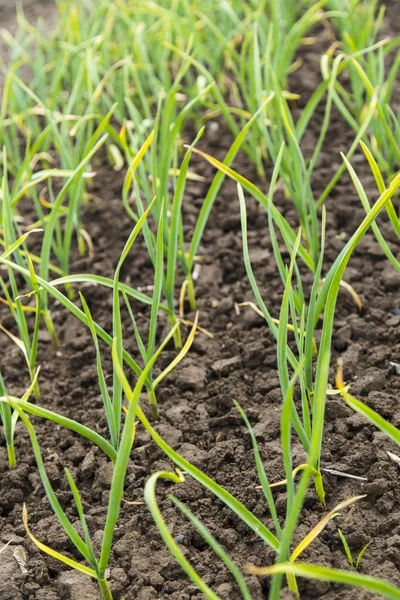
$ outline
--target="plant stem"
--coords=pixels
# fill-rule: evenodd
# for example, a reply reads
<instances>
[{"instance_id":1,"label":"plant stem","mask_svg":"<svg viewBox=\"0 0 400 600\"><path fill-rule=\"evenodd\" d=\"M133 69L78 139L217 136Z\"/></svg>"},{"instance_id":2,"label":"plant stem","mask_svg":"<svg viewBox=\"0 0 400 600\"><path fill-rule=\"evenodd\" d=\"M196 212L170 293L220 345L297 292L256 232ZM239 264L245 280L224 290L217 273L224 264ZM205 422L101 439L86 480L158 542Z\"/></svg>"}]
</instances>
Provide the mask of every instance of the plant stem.
<instances>
[{"instance_id":1,"label":"plant stem","mask_svg":"<svg viewBox=\"0 0 400 600\"><path fill-rule=\"evenodd\" d=\"M325 506L325 493L324 489L322 476L320 471L317 471L317 472L314 476L315 491L322 506Z\"/></svg>"},{"instance_id":2,"label":"plant stem","mask_svg":"<svg viewBox=\"0 0 400 600\"><path fill-rule=\"evenodd\" d=\"M35 399L39 399L40 397L40 389L38 383L36 382L34 387L33 390L34 395Z\"/></svg>"},{"instance_id":3,"label":"plant stem","mask_svg":"<svg viewBox=\"0 0 400 600\"><path fill-rule=\"evenodd\" d=\"M40 397L40 389L37 380L33 388L33 393L36 400L38 400ZM33 382L35 375L34 365L31 364L29 367L29 370L31 382Z\"/></svg>"},{"instance_id":4,"label":"plant stem","mask_svg":"<svg viewBox=\"0 0 400 600\"><path fill-rule=\"evenodd\" d=\"M196 303L195 290L192 278L190 274L187 279L187 284L188 282L187 288L188 298L191 311L195 311L196 309Z\"/></svg>"},{"instance_id":5,"label":"plant stem","mask_svg":"<svg viewBox=\"0 0 400 600\"><path fill-rule=\"evenodd\" d=\"M153 389L148 391L148 397L150 408L151 415L154 420L158 420L159 418L159 413L157 403L156 394L154 390Z\"/></svg>"},{"instance_id":6,"label":"plant stem","mask_svg":"<svg viewBox=\"0 0 400 600\"><path fill-rule=\"evenodd\" d=\"M57 347L59 346L59 342L58 338L50 312L47 308L44 312L44 320L48 331L52 340L53 344Z\"/></svg>"},{"instance_id":7,"label":"plant stem","mask_svg":"<svg viewBox=\"0 0 400 600\"><path fill-rule=\"evenodd\" d=\"M103 579L98 579L98 582L99 586L102 596L103 600L113 600L113 597L107 580L105 578Z\"/></svg>"},{"instance_id":8,"label":"plant stem","mask_svg":"<svg viewBox=\"0 0 400 600\"><path fill-rule=\"evenodd\" d=\"M16 465L16 461L15 448L13 444L11 445L7 445L7 451L9 464L10 468L14 468Z\"/></svg>"},{"instance_id":9,"label":"plant stem","mask_svg":"<svg viewBox=\"0 0 400 600\"><path fill-rule=\"evenodd\" d=\"M174 341L175 348L182 348L182 341L180 332L180 328L178 327L175 332L173 337ZM176 317L174 313L170 313L170 320L171 328L172 328L176 325L177 321Z\"/></svg>"},{"instance_id":10,"label":"plant stem","mask_svg":"<svg viewBox=\"0 0 400 600\"><path fill-rule=\"evenodd\" d=\"M65 283L65 286L64 286L68 297L71 301L75 299L75 294L73 289L70 283ZM66 274L68 274L67 272Z\"/></svg>"}]
</instances>

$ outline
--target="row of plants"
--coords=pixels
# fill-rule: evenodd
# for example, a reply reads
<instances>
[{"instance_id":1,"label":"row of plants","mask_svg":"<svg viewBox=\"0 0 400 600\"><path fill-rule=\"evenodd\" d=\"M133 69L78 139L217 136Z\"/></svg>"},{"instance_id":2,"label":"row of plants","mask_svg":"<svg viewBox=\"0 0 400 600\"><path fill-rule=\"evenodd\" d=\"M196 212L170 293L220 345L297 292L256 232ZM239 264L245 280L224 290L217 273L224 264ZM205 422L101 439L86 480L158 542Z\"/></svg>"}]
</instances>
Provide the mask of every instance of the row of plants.
<instances>
[{"instance_id":1,"label":"row of plants","mask_svg":"<svg viewBox=\"0 0 400 600\"><path fill-rule=\"evenodd\" d=\"M60 17L54 33L32 26L20 11L17 36L2 32L11 50L0 111L2 182L1 188L2 278L3 299L16 323L12 330L1 328L24 353L31 384L22 398L15 397L2 376L0 411L10 467L17 463L14 440L18 419L26 426L44 489L55 515L77 551L74 558L60 553L37 540L29 528L27 507L22 515L28 536L42 551L97 580L103 599L112 598L107 572L137 425L144 427L177 470L150 474L143 495L166 546L206 598L218 598L196 571L168 529L157 504L156 489L159 478L182 484L185 474L195 479L231 510L276 554L276 564L264 567L238 565L189 508L173 496L169 497L233 574L243 598L251 598L244 572L272 575L269 598L278 599L285 575L290 590L298 596L296 577L316 578L361 587L389 598L400 598L399 588L364 574L303 563L297 559L338 512L363 496L348 498L328 512L294 549L293 540L311 481L321 505L326 503L321 461L335 309L345 270L357 246L370 229L395 270L400 267L376 220L385 211L396 235L400 235L400 222L393 202L400 186L398 142L400 115L392 99L400 66L399 39L381 38L384 10L376 0L326 0L229 2L170 0L164 3L101 0L57 1ZM269 527L213 479L182 457L157 432L157 387L189 352L202 318L197 312L186 338L182 334L182 309L186 298L193 314L197 309L193 271L202 237L225 177L237 182L245 268L256 303L275 339L281 394L281 445L286 491L286 518L279 520L267 473L261 459L256 438L244 409L232 398L250 433L257 471L273 526ZM39 329L46 327L55 345L59 342L50 307L54 299L89 329L95 349L98 381L108 428L101 434L78 421L40 406ZM69 470L65 471L83 534L75 530L49 481L31 415L69 429L102 449L114 468L100 554L95 553L79 490ZM91 184L105 154L110 169L126 172L120 198L133 227L113 276L70 272L70 254L76 246L81 254L96 251L96 242L83 227L83 210L90 210ZM247 237L246 197L254 197L266 211L273 254L282 283L281 314L272 316L252 270ZM324 204L344 173L349 175L366 215L331 266L324 261L326 213ZM291 74L300 67L299 47L311 43L319 28L326 27L334 40L320 59L321 81L306 101L290 88ZM350 147L343 149L341 165L319 195L315 194L313 179L335 109L354 134ZM216 170L189 238L184 217L185 184L197 175L191 168L193 153L210 163ZM121 270L138 235L142 236L154 271L148 295L121 280ZM104 286L112 291L112 331L106 331L93 318L87 301L79 290L83 283ZM198 147L209 119L222 118L233 139L223 162ZM336 386L344 401L399 444L399 431L350 394L339 367ZM376 182L376 193L370 199L350 160L360 148ZM259 187L231 166L239 151L244 151L257 168ZM307 130L322 114L322 122L312 156L303 155L302 141ZM297 223L289 222L273 199L279 186L296 211ZM123 316L128 313L138 349L133 356L126 349ZM163 349L173 339L176 357L162 371L154 368ZM150 306L147 325L136 322L132 300ZM292 444L299 439L308 458L304 465L293 465ZM108 385L101 357L109 346L113 362L112 386ZM169 318L170 332L159 344L161 312ZM143 389L147 392L152 420L148 419L139 402ZM199 132L189 145L184 143L189 123ZM27 205L35 215L28 224L22 215ZM32 234L41 250L36 254L29 249ZM295 402L294 391L299 390L301 402Z\"/></svg>"}]
</instances>

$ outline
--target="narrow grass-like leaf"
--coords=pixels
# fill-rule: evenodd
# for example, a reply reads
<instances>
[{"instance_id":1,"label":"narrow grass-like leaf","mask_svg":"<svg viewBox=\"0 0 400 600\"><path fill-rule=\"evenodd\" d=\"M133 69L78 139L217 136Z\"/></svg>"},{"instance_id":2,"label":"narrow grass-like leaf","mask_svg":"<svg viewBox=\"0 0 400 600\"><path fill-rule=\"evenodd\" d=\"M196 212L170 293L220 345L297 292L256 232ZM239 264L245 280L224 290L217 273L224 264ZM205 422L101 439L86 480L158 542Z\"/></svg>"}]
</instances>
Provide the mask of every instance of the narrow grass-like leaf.
<instances>
[{"instance_id":1,"label":"narrow grass-like leaf","mask_svg":"<svg viewBox=\"0 0 400 600\"><path fill-rule=\"evenodd\" d=\"M344 270L354 250L369 228L386 204L393 196L400 186L400 173L394 177L389 186L380 196L364 219L338 256L331 267L321 287L316 306L314 321L316 323L322 312L324 305L326 304L328 291L330 290L333 281L339 272L343 275Z\"/></svg>"},{"instance_id":2,"label":"narrow grass-like leaf","mask_svg":"<svg viewBox=\"0 0 400 600\"><path fill-rule=\"evenodd\" d=\"M244 196L242 188L238 185L238 193L240 206L241 222L243 245L243 254L246 271L254 295L268 325L275 338L278 339L278 329L263 300L256 281L252 268L250 258L248 245L246 209ZM309 441L300 420L295 406L293 404L292 416L295 429L306 451L309 447ZM288 353L289 359L294 369L296 370L299 362L288 347Z\"/></svg>"},{"instance_id":3,"label":"narrow grass-like leaf","mask_svg":"<svg viewBox=\"0 0 400 600\"><path fill-rule=\"evenodd\" d=\"M367 405L345 391L343 380L343 363L338 360L338 368L336 378L336 386L339 390L343 398L352 409L365 417L370 422L384 433L398 445L400 446L400 430L390 423Z\"/></svg>"},{"instance_id":4,"label":"narrow grass-like leaf","mask_svg":"<svg viewBox=\"0 0 400 600\"><path fill-rule=\"evenodd\" d=\"M90 330L95 348L96 354L96 366L99 385L107 420L109 430L112 444L115 450L117 450L118 442L118 438L114 416L113 408L106 381L102 365L100 349L96 330L89 307L83 295L80 292L80 298L87 320L88 326Z\"/></svg>"},{"instance_id":5,"label":"narrow grass-like leaf","mask_svg":"<svg viewBox=\"0 0 400 600\"><path fill-rule=\"evenodd\" d=\"M27 239L32 233L44 232L43 231L43 229L37 228L33 229L32 229L18 238L15 242L7 246L7 247L1 255L2 258L7 258L13 254Z\"/></svg>"},{"instance_id":6,"label":"narrow grass-like leaf","mask_svg":"<svg viewBox=\"0 0 400 600\"><path fill-rule=\"evenodd\" d=\"M215 199L225 177L225 173L221 170L218 170L208 191L203 203L195 226L189 251L188 264L189 268L193 268L194 257L196 256L205 227ZM262 106L258 110L250 119L239 133L235 139L223 162L225 166L229 167L237 154L251 128L261 113L274 97L274 93L271 93L266 99Z\"/></svg>"},{"instance_id":7,"label":"narrow grass-like leaf","mask_svg":"<svg viewBox=\"0 0 400 600\"><path fill-rule=\"evenodd\" d=\"M31 532L28 525L28 515L26 506L24 503L23 508L23 521L26 532L28 536L31 540L42 552L74 569L83 573L95 579L97 579L96 571L80 563L62 554L39 541Z\"/></svg>"},{"instance_id":8,"label":"narrow grass-like leaf","mask_svg":"<svg viewBox=\"0 0 400 600\"><path fill-rule=\"evenodd\" d=\"M194 526L203 538L213 550L216 555L222 560L227 568L235 579L239 587L244 600L251 600L251 596L248 587L241 571L207 528L202 523L190 510L185 504L172 495L168 497L183 513Z\"/></svg>"},{"instance_id":9,"label":"narrow grass-like leaf","mask_svg":"<svg viewBox=\"0 0 400 600\"><path fill-rule=\"evenodd\" d=\"M91 558L91 563L94 568L97 569L97 561L93 549L89 532L87 525L86 519L84 513L82 502L80 494L71 473L68 468L65 468L65 473L74 498L74 500L80 520L83 531L88 552Z\"/></svg>"},{"instance_id":10,"label":"narrow grass-like leaf","mask_svg":"<svg viewBox=\"0 0 400 600\"><path fill-rule=\"evenodd\" d=\"M156 246L156 252L154 270L154 283L149 328L147 348L147 356L146 360L150 359L154 352L155 343L157 328L157 321L163 283L164 275L164 241L163 237L164 233L164 217L163 210L161 210L157 233ZM151 380L151 372L149 376Z\"/></svg>"},{"instance_id":11,"label":"narrow grass-like leaf","mask_svg":"<svg viewBox=\"0 0 400 600\"><path fill-rule=\"evenodd\" d=\"M361 140L364 136L374 116L378 104L376 96L373 96L369 108L368 112L360 126L357 126L357 134L351 145L351 146L346 155L346 159L350 160L354 154ZM345 170L345 166L343 163L336 172L316 202L316 208L320 208L323 204L336 184L339 180Z\"/></svg>"},{"instance_id":12,"label":"narrow grass-like leaf","mask_svg":"<svg viewBox=\"0 0 400 600\"><path fill-rule=\"evenodd\" d=\"M124 247L115 269L113 293L113 333L115 344L113 348L117 354L119 363L122 363L123 351L122 328L122 324L120 308L119 285L120 274L123 264L127 257L136 239L140 232L155 201L154 199L136 223ZM113 398L112 402L114 415L114 424L117 446L119 442L121 418L122 394L122 390L121 385L114 368L113 385Z\"/></svg>"},{"instance_id":13,"label":"narrow grass-like leaf","mask_svg":"<svg viewBox=\"0 0 400 600\"><path fill-rule=\"evenodd\" d=\"M351 567L352 565L353 567L353 557L348 543L342 531L338 527L338 533L342 543L348 561Z\"/></svg>"},{"instance_id":14,"label":"narrow grass-like leaf","mask_svg":"<svg viewBox=\"0 0 400 600\"><path fill-rule=\"evenodd\" d=\"M52 280L50 284L57 287L63 285L75 283L89 283L95 286L100 285L109 288L114 288L114 280L103 276L91 274L72 274ZM153 299L145 294L136 290L127 284L118 282L118 287L121 292L134 299L146 305L152 305ZM168 307L164 304L160 303L159 307L161 311L169 312Z\"/></svg>"},{"instance_id":15,"label":"narrow grass-like leaf","mask_svg":"<svg viewBox=\"0 0 400 600\"><path fill-rule=\"evenodd\" d=\"M192 344L195 337L199 316L199 314L197 311L193 326L188 337L187 338L185 343L180 351L170 364L168 365L154 381L152 386L154 391L159 384L179 363L187 354Z\"/></svg>"},{"instance_id":16,"label":"narrow grass-like leaf","mask_svg":"<svg viewBox=\"0 0 400 600\"><path fill-rule=\"evenodd\" d=\"M361 561L364 555L364 554L368 548L373 542L373 540L371 540L362 548L358 555L355 566L357 570L359 568Z\"/></svg>"},{"instance_id":17,"label":"narrow grass-like leaf","mask_svg":"<svg viewBox=\"0 0 400 600\"><path fill-rule=\"evenodd\" d=\"M360 140L360 144L365 155L367 159L374 177L377 184L378 190L380 194L384 193L386 186L381 172L378 165L368 147ZM391 200L389 200L387 204L386 208L388 215L397 234L400 238L400 221L398 217L395 209Z\"/></svg>"},{"instance_id":18,"label":"narrow grass-like leaf","mask_svg":"<svg viewBox=\"0 0 400 600\"><path fill-rule=\"evenodd\" d=\"M400 590L396 587L381 580L367 575L330 568L315 565L295 562L297 563L284 563L276 564L270 567L261 568L255 567L251 567L251 572L259 575L290 574L301 577L323 581L354 586L382 596L391 600L400 600Z\"/></svg>"},{"instance_id":19,"label":"narrow grass-like leaf","mask_svg":"<svg viewBox=\"0 0 400 600\"><path fill-rule=\"evenodd\" d=\"M291 258L286 280L286 283L282 300L279 320L277 344L277 361L280 384L284 401L281 414L281 445L284 467L287 480L287 511L291 510L294 492L294 485L292 477L292 458L291 443L292 421L291 417L292 413L295 409L293 402L293 385L290 385L290 379L288 367L287 342L287 329L290 297L292 282L292 276L301 237L301 229L299 229Z\"/></svg>"},{"instance_id":20,"label":"narrow grass-like leaf","mask_svg":"<svg viewBox=\"0 0 400 600\"><path fill-rule=\"evenodd\" d=\"M54 492L46 472L36 434L30 421L25 412L15 407L19 412L20 417L27 429L31 440L33 451L44 488L52 508L65 532L82 556L90 563L90 554L87 549L86 545L74 528L70 522L66 514L62 508ZM91 569L89 569L91 575Z\"/></svg>"},{"instance_id":21,"label":"narrow grass-like leaf","mask_svg":"<svg viewBox=\"0 0 400 600\"><path fill-rule=\"evenodd\" d=\"M131 305L127 296L123 290L122 292L123 298L133 325L136 342L144 364L148 361L148 354L141 335L139 331L133 311Z\"/></svg>"},{"instance_id":22,"label":"narrow grass-like leaf","mask_svg":"<svg viewBox=\"0 0 400 600\"><path fill-rule=\"evenodd\" d=\"M182 471L186 472L210 491L221 500L232 510L262 539L271 547L277 551L279 547L279 541L265 525L256 517L239 501L226 490L212 479L173 450L154 429L150 424L140 407L137 408L137 417L148 432L152 438L163 451Z\"/></svg>"},{"instance_id":23,"label":"narrow grass-like leaf","mask_svg":"<svg viewBox=\"0 0 400 600\"><path fill-rule=\"evenodd\" d=\"M81 310L70 300L55 287L44 279L38 276L37 278L40 286L42 288L57 300L84 324L88 326L88 321L84 311ZM0 255L0 263L2 263L14 270L29 278L29 270L6 259L2 259ZM142 371L141 369L130 355L124 350L123 355L124 360L129 366L138 377ZM112 345L112 337L102 328L96 323L94 323L97 335L110 346Z\"/></svg>"},{"instance_id":24,"label":"narrow grass-like leaf","mask_svg":"<svg viewBox=\"0 0 400 600\"><path fill-rule=\"evenodd\" d=\"M343 160L347 167L364 209L367 214L370 210L370 204L364 189L354 169L345 156L342 154ZM400 271L400 264L390 249L376 222L371 223L372 230L383 252L396 270ZM387 206L392 202L389 199Z\"/></svg>"},{"instance_id":25,"label":"narrow grass-like leaf","mask_svg":"<svg viewBox=\"0 0 400 600\"><path fill-rule=\"evenodd\" d=\"M271 491L271 487L268 480L260 454L256 437L246 414L240 405L236 400L233 400L235 406L243 420L248 430L251 439L253 451L255 459L258 477L262 487L265 498L273 520L278 539L281 533L281 528L279 522L273 497Z\"/></svg>"},{"instance_id":26,"label":"narrow grass-like leaf","mask_svg":"<svg viewBox=\"0 0 400 600\"><path fill-rule=\"evenodd\" d=\"M172 329L148 362L141 373L133 390L130 387L123 370L119 357L116 340L112 346L112 355L115 372L129 402L129 406L127 410L119 448L114 467L107 514L106 523L104 530L98 569L99 579L105 579L106 570L109 560L115 528L117 524L120 512L126 475L131 449L134 439L132 432L134 432L136 415L140 410L139 403L141 391L154 364L162 351L174 334Z\"/></svg>"},{"instance_id":27,"label":"narrow grass-like leaf","mask_svg":"<svg viewBox=\"0 0 400 600\"><path fill-rule=\"evenodd\" d=\"M170 532L163 518L156 499L156 487L158 479L166 479L176 483L182 483L184 479L181 473L177 473L162 471L152 475L146 483L144 493L145 500L164 542L181 567L192 581L204 595L208 600L221 600L219 596L213 592L191 565L180 549L178 544Z\"/></svg>"},{"instance_id":28,"label":"narrow grass-like leaf","mask_svg":"<svg viewBox=\"0 0 400 600\"><path fill-rule=\"evenodd\" d=\"M290 557L290 562L295 562L297 559L309 546L318 536L332 518L336 515L343 509L366 497L366 495L359 495L361 496L352 497L338 504L321 519L315 527L311 530L294 550Z\"/></svg>"},{"instance_id":29,"label":"narrow grass-like leaf","mask_svg":"<svg viewBox=\"0 0 400 600\"><path fill-rule=\"evenodd\" d=\"M392 182L388 189L377 201L340 254L331 268L323 284L317 301L314 321L315 323L324 308L324 321L319 351L314 391L313 404L312 437L308 457L308 463L310 467L319 470L324 422L327 382L328 384L331 350L331 343L336 302L341 281L344 271L355 248L388 200L398 188L400 184L400 174ZM292 510L286 520L285 527L282 533L281 544L277 562L285 561L290 546L290 542L297 523L311 474L311 470L305 469L297 488ZM271 586L271 600L278 600L281 583L281 571L276 571L277 575L273 579Z\"/></svg>"},{"instance_id":30,"label":"narrow grass-like leaf","mask_svg":"<svg viewBox=\"0 0 400 600\"><path fill-rule=\"evenodd\" d=\"M111 444L99 434L93 430L83 425L78 422L49 410L15 397L9 396L0 399L3 402L7 402L17 411L27 412L31 414L51 421L61 426L76 432L81 436L89 440L99 447L110 459L114 461L116 457L116 452Z\"/></svg>"}]
</instances>

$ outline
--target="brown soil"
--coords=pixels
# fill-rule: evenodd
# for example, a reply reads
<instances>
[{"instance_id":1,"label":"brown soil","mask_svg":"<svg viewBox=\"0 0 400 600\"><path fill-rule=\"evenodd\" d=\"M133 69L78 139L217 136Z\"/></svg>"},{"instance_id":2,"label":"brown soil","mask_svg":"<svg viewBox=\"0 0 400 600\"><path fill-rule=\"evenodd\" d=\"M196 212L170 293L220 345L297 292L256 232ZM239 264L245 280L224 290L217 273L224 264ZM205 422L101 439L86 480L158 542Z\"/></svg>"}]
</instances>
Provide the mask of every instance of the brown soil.
<instances>
[{"instance_id":1,"label":"brown soil","mask_svg":"<svg viewBox=\"0 0 400 600\"><path fill-rule=\"evenodd\" d=\"M282 479L279 434L281 396L276 368L276 345L263 320L247 308L236 316L233 303L253 299L243 266L238 202L234 183L226 181L219 195L201 245L202 259L196 290L202 325L214 334L214 340L199 334L187 358L159 389L160 421L156 428L173 447L238 497L255 514L269 523L267 508L259 489L249 436L232 403L233 398L241 403L253 425L270 481ZM400 585L400 516L399 469L385 451L397 452L394 445L361 418L350 411L338 397L328 397L322 464L368 479L365 483L329 475L325 477L328 509L352 495L365 493L368 497L328 525L303 558L324 565L349 569L337 531L339 524L354 554L373 539L362 561L361 571ZM368 234L356 250L345 277L361 297L365 308L362 315L344 291L339 297L334 335L334 357L343 356L346 380L352 383L352 392L398 427L400 423L397 395L400 388L400 377L390 363L400 363L400 276L388 264L372 234ZM99 597L95 584L44 555L26 538L21 517L23 503L27 502L32 530L39 539L58 550L74 556L73 548L62 532L45 497L25 429L20 423L16 431L17 469L9 471L3 444L0 449L0 542L12 541L0 560L0 600L95 600ZM274 553L265 546L224 506L188 477L182 485L159 484L158 494L161 510L173 534L180 539L182 549L208 584L225 600L240 598L229 574L190 525L180 516L166 496L171 491L191 508L238 563L271 564ZM202 597L164 547L146 505L123 505L112 554L110 580L116 600L187 600ZM62 345L56 351L44 331L40 341L41 404L104 432L106 427L97 381L94 351L89 332L57 303L51 307ZM49 477L67 513L76 520L63 470L67 465L78 484L95 544L100 541L106 513L112 467L100 451L68 431L39 420L34 420ZM101 199L84 214L85 225L95 243L94 261L73 254L71 272L93 272L111 276L131 226L120 201L122 177L103 162L92 191ZM261 207L248 198L249 241L254 270L271 314L278 316L282 287L271 251L266 216ZM326 203L328 214L326 265L330 265L363 217L363 210L348 177L344 176ZM140 427L129 467L125 493L126 500L142 501L143 487L150 473L173 467ZM339 151L348 149L353 137L338 117L331 124L329 138L319 161L314 183L317 195L340 163ZM2 336L2 372L11 394L22 394L28 383L23 356ZM185 199L187 240L213 174L213 168L194 156L191 168L208 179L206 184L188 183ZM303 599L371 599L376 597L361 591L302 579L300 586ZM139 240L124 270L123 279L136 287L147 283L151 272L144 246ZM81 287L98 323L110 328L112 294L98 287ZM307 97L319 77L318 56L308 49L301 70L293 76L292 87ZM230 135L219 122L214 129L209 126L201 147L221 159L232 142ZM312 490L307 497L296 536L299 540L324 514ZM352 161L372 200L376 198L375 186L364 159L358 154ZM268 598L269 579L248 577L253 600ZM250 180L257 181L253 166L242 154L236 162L236 168ZM305 154L314 146L322 111L303 141ZM400 260L400 247L388 224L382 218L382 230ZM281 209L295 226L297 220L289 201L276 197ZM278 514L283 518L285 513L285 493L275 491ZM293 464L303 462L304 453L299 443L293 445ZM27 573L23 573L14 557L15 550L25 554ZM135 305L138 322L145 328L146 310ZM126 346L134 348L133 334L126 319ZM8 312L1 310L1 323L13 327ZM104 365L111 374L109 351L104 347ZM322 31L318 51L330 44ZM168 350L160 361L166 364L174 354Z\"/></svg>"}]
</instances>

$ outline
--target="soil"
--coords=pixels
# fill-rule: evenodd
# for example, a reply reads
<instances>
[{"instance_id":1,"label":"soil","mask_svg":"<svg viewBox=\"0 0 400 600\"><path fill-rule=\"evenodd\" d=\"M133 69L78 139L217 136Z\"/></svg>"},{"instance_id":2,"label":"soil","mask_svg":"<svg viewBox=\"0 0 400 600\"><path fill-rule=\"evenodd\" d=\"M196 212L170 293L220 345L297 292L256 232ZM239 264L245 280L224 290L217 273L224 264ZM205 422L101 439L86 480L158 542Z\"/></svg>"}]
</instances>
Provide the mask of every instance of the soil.
<instances>
[{"instance_id":1,"label":"soil","mask_svg":"<svg viewBox=\"0 0 400 600\"><path fill-rule=\"evenodd\" d=\"M263 320L247 307L237 316L234 304L253 299L243 265L238 202L234 183L227 180L220 191L203 239L196 288L201 326L213 333L213 340L199 333L187 358L159 388L160 420L156 428L173 447L225 487L268 524L270 518L258 482L249 435L231 401L237 398L252 422L270 481L283 478L279 438L281 396L276 368L276 345ZM322 464L367 479L363 481L324 475L328 509L352 495L368 495L328 526L304 555L305 560L344 569L349 568L337 531L339 524L355 556L372 539L359 570L400 585L400 517L399 466L388 457L387 451L398 452L395 446L335 396L328 396ZM367 235L354 253L345 277L363 300L362 314L345 291L340 294L335 321L331 383L338 355L344 359L346 380L352 384L352 393L400 427L398 396L400 388L400 358L400 275L389 266L372 234ZM0 600L96 600L100 596L93 582L43 554L26 537L21 516L23 502L27 504L32 532L43 542L63 553L76 556L46 500L24 426L18 424L16 433L17 467L10 472L3 440L0 449L0 542L9 543L0 560ZM159 484L158 493L159 506L174 536L178 536L183 551L204 579L225 600L240 598L233 580L193 528L183 519L166 496L172 492L187 504L239 563L272 564L274 554L225 507L189 477L182 485ZM202 597L166 550L145 504L124 504L112 551L110 578L115 600L188 600ZM87 329L55 302L51 307L61 346L55 349L44 330L40 335L41 404L105 433L106 426L97 381L94 349ZM111 478L111 466L99 450L72 433L33 418L50 480L69 516L76 520L63 468L67 466L77 481L96 548L102 538ZM120 202L123 174L114 172L104 159L96 168L98 173L92 191L99 199L87 207L83 221L95 244L94 259L82 258L74 248L71 264L71 272L93 272L111 276L132 226ZM266 215L257 203L248 198L249 246L255 273L271 313L277 317L283 290L271 251ZM363 217L363 210L349 178L344 175L326 203L328 214L326 264L328 268ZM151 473L174 467L139 426L128 471L125 499L142 502L144 484ZM349 148L353 136L336 114L312 184L317 196L340 163L339 151ZM306 99L319 79L318 56L331 43L326 29L319 32L318 48L302 48L303 66L292 78L292 87ZM214 172L200 157L193 157L191 168L206 179L205 183L188 182L184 204L187 240ZM21 395L29 384L22 354L3 335L1 365L9 393ZM302 599L369 600L379 596L327 583L299 581ZM138 240L121 277L136 288L146 284L152 270L143 243ZM111 293L98 287L81 286L95 319L109 330L111 317ZM219 159L223 158L232 140L222 123L209 124L200 146ZM300 540L325 513L310 488L296 536ZM352 161L372 201L378 196L366 162L359 154ZM254 600L268 598L269 578L247 578ZM320 110L302 144L306 155L312 152L322 117ZM241 154L234 166L249 179L258 182L253 165ZM381 228L395 255L400 259L400 245L383 216ZM278 206L294 226L297 219L288 199L277 196ZM279 517L285 516L285 494L278 489L274 492ZM148 313L141 305L134 306L138 323L145 330ZM128 349L134 349L134 334L126 315L125 338ZM293 464L303 463L304 454L300 443L293 443ZM398 31L395 8L389 7L386 28ZM109 350L103 350L105 373L112 374ZM6 310L1 310L1 322L11 329L12 321ZM169 349L161 358L160 365L167 364L175 352ZM16 555L26 564L22 570ZM284 589L281 598L290 598Z\"/></svg>"}]
</instances>

